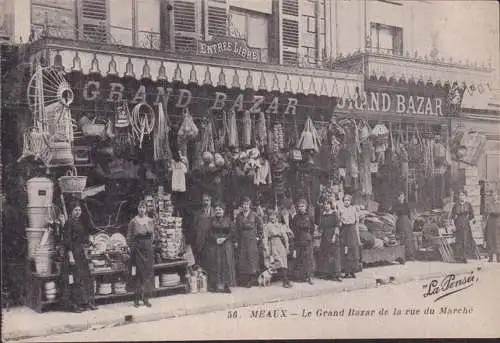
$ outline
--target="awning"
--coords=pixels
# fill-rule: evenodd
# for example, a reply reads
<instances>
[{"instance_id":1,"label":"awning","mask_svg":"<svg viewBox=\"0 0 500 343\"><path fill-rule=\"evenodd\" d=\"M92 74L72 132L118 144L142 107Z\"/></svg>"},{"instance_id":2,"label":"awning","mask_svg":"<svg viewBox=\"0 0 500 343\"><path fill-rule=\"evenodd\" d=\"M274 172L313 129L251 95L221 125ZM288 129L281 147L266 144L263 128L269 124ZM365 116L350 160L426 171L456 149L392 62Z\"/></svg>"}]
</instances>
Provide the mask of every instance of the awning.
<instances>
[{"instance_id":1,"label":"awning","mask_svg":"<svg viewBox=\"0 0 500 343\"><path fill-rule=\"evenodd\" d=\"M79 71L85 74L97 73L103 76L114 75L121 77L128 76L140 79L163 80L202 85L225 86L229 88L252 89L256 91L263 90L271 92L276 92L334 97L350 97L354 94L356 87L363 88L363 78L362 74L339 72L309 68L299 68L292 66L287 66L202 58L198 56L163 56L145 49L135 49L132 53L126 52L128 48L115 46L104 49L92 49L79 47L77 43L64 41L64 44L47 43L43 45L38 53L31 56L31 62L35 65L43 55L47 57L49 65L61 68L67 72L74 71Z\"/></svg>"}]
</instances>

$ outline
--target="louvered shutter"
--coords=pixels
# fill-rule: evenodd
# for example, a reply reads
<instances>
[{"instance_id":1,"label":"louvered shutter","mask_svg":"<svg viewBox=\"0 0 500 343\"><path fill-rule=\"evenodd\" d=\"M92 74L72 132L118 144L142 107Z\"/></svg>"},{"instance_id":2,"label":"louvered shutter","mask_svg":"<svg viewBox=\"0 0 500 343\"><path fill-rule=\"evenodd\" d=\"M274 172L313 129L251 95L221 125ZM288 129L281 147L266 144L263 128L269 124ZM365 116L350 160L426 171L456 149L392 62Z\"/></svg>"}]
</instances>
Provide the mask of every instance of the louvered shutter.
<instances>
[{"instance_id":1,"label":"louvered shutter","mask_svg":"<svg viewBox=\"0 0 500 343\"><path fill-rule=\"evenodd\" d=\"M209 40L213 36L228 36L228 0L206 0L205 13L205 39Z\"/></svg>"},{"instance_id":2,"label":"louvered shutter","mask_svg":"<svg viewBox=\"0 0 500 343\"><path fill-rule=\"evenodd\" d=\"M108 27L107 4L107 0L80 0L80 31L83 35L82 39L88 39L93 41L106 42L108 39Z\"/></svg>"},{"instance_id":3,"label":"louvered shutter","mask_svg":"<svg viewBox=\"0 0 500 343\"><path fill-rule=\"evenodd\" d=\"M395 55L402 56L403 54L403 32L402 28L396 27L393 30L393 54Z\"/></svg>"},{"instance_id":4,"label":"louvered shutter","mask_svg":"<svg viewBox=\"0 0 500 343\"><path fill-rule=\"evenodd\" d=\"M299 22L300 15L299 0L282 0L282 42L283 64L297 64L298 60L298 54L300 38L300 33Z\"/></svg>"},{"instance_id":5,"label":"louvered shutter","mask_svg":"<svg viewBox=\"0 0 500 343\"><path fill-rule=\"evenodd\" d=\"M174 0L173 5L174 16L173 14L174 21L173 25L175 33L174 38L174 48L176 51L187 52L195 52L197 47L197 40L201 38L201 1L195 0Z\"/></svg>"}]
</instances>

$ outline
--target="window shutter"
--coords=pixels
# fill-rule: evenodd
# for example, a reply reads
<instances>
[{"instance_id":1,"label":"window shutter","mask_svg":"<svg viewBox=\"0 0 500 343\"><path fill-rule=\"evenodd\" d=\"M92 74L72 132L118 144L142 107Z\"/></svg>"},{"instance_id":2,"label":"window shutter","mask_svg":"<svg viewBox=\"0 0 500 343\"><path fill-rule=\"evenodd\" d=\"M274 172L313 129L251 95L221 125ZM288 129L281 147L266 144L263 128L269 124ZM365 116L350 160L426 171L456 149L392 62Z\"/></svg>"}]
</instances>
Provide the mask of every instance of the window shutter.
<instances>
[{"instance_id":1,"label":"window shutter","mask_svg":"<svg viewBox=\"0 0 500 343\"><path fill-rule=\"evenodd\" d=\"M283 64L297 64L298 60L298 54L300 37L299 20L300 16L299 0L282 0L282 36L283 58Z\"/></svg>"},{"instance_id":2,"label":"window shutter","mask_svg":"<svg viewBox=\"0 0 500 343\"><path fill-rule=\"evenodd\" d=\"M81 0L80 11L80 17L81 21L80 28L84 39L88 39L93 41L106 42L108 39L108 27L107 4L107 0Z\"/></svg>"},{"instance_id":3,"label":"window shutter","mask_svg":"<svg viewBox=\"0 0 500 343\"><path fill-rule=\"evenodd\" d=\"M174 21L173 25L175 33L174 38L174 49L177 51L189 52L187 51L195 52L197 47L197 40L201 38L201 2L196 0L174 0L173 5L173 10L174 14L173 17Z\"/></svg>"},{"instance_id":4,"label":"window shutter","mask_svg":"<svg viewBox=\"0 0 500 343\"><path fill-rule=\"evenodd\" d=\"M394 55L403 55L403 32L402 28L396 27L394 28L393 39L393 43Z\"/></svg>"},{"instance_id":5,"label":"window shutter","mask_svg":"<svg viewBox=\"0 0 500 343\"><path fill-rule=\"evenodd\" d=\"M209 39L213 36L228 36L228 0L206 0L205 15L205 38Z\"/></svg>"}]
</instances>

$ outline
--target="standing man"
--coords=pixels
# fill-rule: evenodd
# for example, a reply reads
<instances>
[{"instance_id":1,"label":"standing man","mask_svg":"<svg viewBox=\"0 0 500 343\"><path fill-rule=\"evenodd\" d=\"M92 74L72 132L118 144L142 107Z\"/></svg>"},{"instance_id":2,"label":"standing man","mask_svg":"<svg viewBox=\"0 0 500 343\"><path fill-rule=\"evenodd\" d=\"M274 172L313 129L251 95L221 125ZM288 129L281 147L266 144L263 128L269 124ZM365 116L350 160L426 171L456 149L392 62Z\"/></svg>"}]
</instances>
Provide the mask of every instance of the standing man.
<instances>
[{"instance_id":1,"label":"standing man","mask_svg":"<svg viewBox=\"0 0 500 343\"><path fill-rule=\"evenodd\" d=\"M206 269L205 261L203 261L203 250L205 246L207 235L207 233L210 228L211 222L211 218L214 216L215 212L212 206L212 198L209 194L205 193L202 196L202 206L200 210L195 214L191 231L191 242L194 243L194 249L193 253L195 257L196 264L200 266L204 269Z\"/></svg>"}]
</instances>

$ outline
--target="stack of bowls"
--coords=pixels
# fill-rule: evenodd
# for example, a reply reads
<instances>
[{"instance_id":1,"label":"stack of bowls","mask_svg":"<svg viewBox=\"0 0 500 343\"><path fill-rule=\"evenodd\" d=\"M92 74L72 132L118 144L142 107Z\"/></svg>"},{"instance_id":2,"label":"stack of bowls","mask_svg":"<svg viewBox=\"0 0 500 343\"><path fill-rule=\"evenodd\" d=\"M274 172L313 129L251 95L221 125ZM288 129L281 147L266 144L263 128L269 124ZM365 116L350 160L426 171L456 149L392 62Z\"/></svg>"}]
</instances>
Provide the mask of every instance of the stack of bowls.
<instances>
[{"instance_id":1,"label":"stack of bowls","mask_svg":"<svg viewBox=\"0 0 500 343\"><path fill-rule=\"evenodd\" d=\"M101 283L99 286L99 288L98 293L102 295L107 295L112 294L112 284L110 283Z\"/></svg>"},{"instance_id":2,"label":"stack of bowls","mask_svg":"<svg viewBox=\"0 0 500 343\"><path fill-rule=\"evenodd\" d=\"M57 290L56 285L54 281L50 281L50 282L45 283L44 287L45 291L45 296L48 301L51 301L55 299L57 295Z\"/></svg>"},{"instance_id":3,"label":"stack of bowls","mask_svg":"<svg viewBox=\"0 0 500 343\"><path fill-rule=\"evenodd\" d=\"M126 283L121 281L116 281L113 286L115 295L116 294L122 294L126 293Z\"/></svg>"},{"instance_id":4,"label":"stack of bowls","mask_svg":"<svg viewBox=\"0 0 500 343\"><path fill-rule=\"evenodd\" d=\"M165 273L161 275L160 282L161 287L165 287L174 286L179 284L181 280L180 281L180 276L177 274L173 274Z\"/></svg>"}]
</instances>

